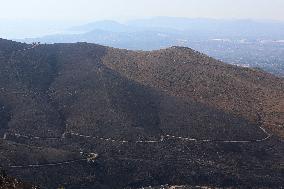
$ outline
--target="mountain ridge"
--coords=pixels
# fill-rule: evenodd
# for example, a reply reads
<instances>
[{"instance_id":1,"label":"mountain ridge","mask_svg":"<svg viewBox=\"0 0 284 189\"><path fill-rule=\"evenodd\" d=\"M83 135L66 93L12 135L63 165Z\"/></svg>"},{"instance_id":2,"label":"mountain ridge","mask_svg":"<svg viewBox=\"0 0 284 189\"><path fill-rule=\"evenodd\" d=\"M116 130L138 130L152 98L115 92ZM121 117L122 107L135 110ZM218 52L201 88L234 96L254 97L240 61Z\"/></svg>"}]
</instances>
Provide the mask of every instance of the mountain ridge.
<instances>
[{"instance_id":1,"label":"mountain ridge","mask_svg":"<svg viewBox=\"0 0 284 189\"><path fill-rule=\"evenodd\" d=\"M120 48L124 48L134 50L157 50L175 45L180 46L187 46L198 50L215 58L231 64L246 67L257 67L279 76L283 77L284 73L283 62L283 42L284 36L282 31L284 27L283 22L276 22L245 20L219 20L160 17L161 18L155 18L129 21L124 23L119 23L112 21L100 21L91 23L77 27L78 32L74 31L72 33L72 28L60 33L53 35L47 35L39 38L21 39L18 40L30 43L35 41L39 41L43 43L56 43L86 42L93 43Z\"/></svg>"}]
</instances>

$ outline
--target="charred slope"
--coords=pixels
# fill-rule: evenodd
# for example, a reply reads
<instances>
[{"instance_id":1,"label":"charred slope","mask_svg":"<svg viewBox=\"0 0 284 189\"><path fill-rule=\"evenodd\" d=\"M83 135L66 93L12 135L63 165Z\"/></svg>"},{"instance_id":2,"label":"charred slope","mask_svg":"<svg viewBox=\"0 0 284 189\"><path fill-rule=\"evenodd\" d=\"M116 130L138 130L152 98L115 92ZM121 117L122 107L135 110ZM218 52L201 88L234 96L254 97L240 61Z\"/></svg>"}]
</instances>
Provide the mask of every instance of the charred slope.
<instances>
[{"instance_id":1,"label":"charred slope","mask_svg":"<svg viewBox=\"0 0 284 189\"><path fill-rule=\"evenodd\" d=\"M159 133L159 120L157 106L159 102L156 93L149 89L129 80L100 64L100 60L104 53L105 48L94 45L59 45L57 46L45 46L27 50L19 51L15 50L9 58L2 57L1 66L1 75L3 78L1 81L1 101L6 102L2 105L1 118L3 121L3 129L13 132L38 136L60 136L63 132L71 130L100 135L109 134L113 136L118 136L132 132L135 138L139 135L143 135L144 130L149 130L148 135ZM9 121L7 129L7 111L8 107L12 118Z\"/></svg>"},{"instance_id":2,"label":"charred slope","mask_svg":"<svg viewBox=\"0 0 284 189\"><path fill-rule=\"evenodd\" d=\"M238 68L227 66L205 56L189 50L176 48L149 53L125 51L89 44L75 44L41 45L35 48L19 51L15 49L9 58L1 57L1 87L0 100L6 103L1 106L10 111L1 113L2 121L7 120L7 114L11 117L2 130L38 136L60 136L63 132L74 131L85 134L118 138L134 139L169 134L180 135L204 139L226 140L231 139L259 139L264 137L264 133L258 128L259 120L253 119L261 108L259 104L259 96L255 95L252 83L232 82L236 80L242 81L243 77L237 77L227 80L222 77L227 70L229 75L234 71L241 72ZM272 82L277 81L278 89L264 86L266 90L276 94L282 91L281 81L271 77ZM211 74L213 68L214 78ZM221 77L220 81L215 79Z\"/></svg>"},{"instance_id":3,"label":"charred slope","mask_svg":"<svg viewBox=\"0 0 284 189\"><path fill-rule=\"evenodd\" d=\"M13 175L50 188L56 188L62 184L71 188L124 188L128 187L137 188L150 185L173 184L183 185L188 184L222 186L279 188L284 182L281 176L282 141L277 137L261 142L255 142L267 136L258 126L265 126L281 136L281 131L274 128L283 123L283 80L259 71L230 66L187 48L173 48L150 52L137 52L115 49L87 43L43 45L35 46L0 40L0 134L8 133L6 140L17 142L2 141L1 145L0 162ZM21 169L9 169L9 165L46 164L71 160L80 158L80 151L98 153L99 157L94 164L83 162L57 166ZM187 137L202 140L212 140L216 142L201 142L180 140L179 137ZM83 137L77 135L61 138L65 132L79 132ZM225 140L247 141L243 143L221 143ZM175 135L160 142L161 135ZM135 143L141 141L160 141L153 143ZM100 140L101 137L114 140ZM26 137L21 137L13 134L20 134ZM124 140L130 141L126 143L120 143ZM95 136L91 138L82 135Z\"/></svg>"}]
</instances>

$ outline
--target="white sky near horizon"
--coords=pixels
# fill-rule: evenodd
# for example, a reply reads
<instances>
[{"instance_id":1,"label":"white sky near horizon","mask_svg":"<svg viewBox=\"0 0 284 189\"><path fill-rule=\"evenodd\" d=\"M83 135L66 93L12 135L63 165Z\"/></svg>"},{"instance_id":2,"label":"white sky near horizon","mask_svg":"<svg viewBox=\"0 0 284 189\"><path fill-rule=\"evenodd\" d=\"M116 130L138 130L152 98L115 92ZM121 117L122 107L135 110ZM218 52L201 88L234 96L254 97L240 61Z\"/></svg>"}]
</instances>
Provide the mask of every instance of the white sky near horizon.
<instances>
[{"instance_id":1,"label":"white sky near horizon","mask_svg":"<svg viewBox=\"0 0 284 189\"><path fill-rule=\"evenodd\" d=\"M59 33L69 27L88 23L101 20L113 20L123 22L130 20L156 17L158 16L196 18L234 19L269 20L274 20L284 22L284 0L0 0L0 38L17 39L29 37L38 37L44 35L55 33Z\"/></svg>"},{"instance_id":2,"label":"white sky near horizon","mask_svg":"<svg viewBox=\"0 0 284 189\"><path fill-rule=\"evenodd\" d=\"M200 18L241 19L276 20L284 21L284 0L0 0L0 20L36 20L79 21L86 21L84 22L108 19L119 21L129 20L139 18L145 18L158 16L181 17Z\"/></svg>"}]
</instances>

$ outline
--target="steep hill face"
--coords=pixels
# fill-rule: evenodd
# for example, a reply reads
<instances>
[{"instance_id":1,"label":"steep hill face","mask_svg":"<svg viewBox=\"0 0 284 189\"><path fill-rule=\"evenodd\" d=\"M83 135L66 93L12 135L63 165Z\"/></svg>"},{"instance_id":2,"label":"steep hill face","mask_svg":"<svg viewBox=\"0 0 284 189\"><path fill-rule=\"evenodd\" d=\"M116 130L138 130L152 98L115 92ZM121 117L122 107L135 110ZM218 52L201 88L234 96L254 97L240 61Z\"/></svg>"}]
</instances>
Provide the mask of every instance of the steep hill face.
<instances>
[{"instance_id":1,"label":"steep hill face","mask_svg":"<svg viewBox=\"0 0 284 189\"><path fill-rule=\"evenodd\" d=\"M164 134L175 134L204 139L258 139L263 137L263 133L256 125L261 121L266 121L266 109L271 109L270 102L274 105L283 99L283 81L267 74L251 70L246 70L226 65L189 49L181 48L174 48L151 52L137 52L118 50L90 44L64 44L62 45L42 45L33 49L23 48L17 51L16 47L9 57L2 57L3 61L1 65L1 100L2 104L1 119L3 123L3 128L9 131L44 136L59 136L65 132L75 131L111 137L132 138L152 136L158 136ZM268 112L276 114L282 119L283 112ZM278 110L282 111L281 104Z\"/></svg>"},{"instance_id":2,"label":"steep hill face","mask_svg":"<svg viewBox=\"0 0 284 189\"><path fill-rule=\"evenodd\" d=\"M123 132L122 126L126 129L131 126L134 132L139 130L138 126L142 128L151 125L155 126L159 122L156 109L153 104L157 103L153 92L127 79L104 67L99 63L104 49L95 45L90 48L78 45L78 49L74 45L64 46L47 47L15 52L8 58L1 63L1 74L3 77L1 85L1 102L4 101L1 119L3 123L3 128L7 128L13 132L17 132L42 136L58 136L71 129L84 131L85 133L94 132L98 129L102 132L106 132L111 129L111 124L119 128L121 125L121 132ZM7 122L7 115L10 115L11 119ZM152 132L148 134L155 133L155 127Z\"/></svg>"},{"instance_id":3,"label":"steep hill face","mask_svg":"<svg viewBox=\"0 0 284 189\"><path fill-rule=\"evenodd\" d=\"M146 52L136 52L123 50L109 49L107 54L103 59L104 64L129 78L147 86L157 88L172 96L179 97L187 101L190 99L220 110L244 117L252 122L261 119L263 124L283 136L283 130L279 127L283 125L284 117L284 83L282 78L278 78L270 74L259 71L246 68L242 68L228 65L188 48L176 47L171 48L158 51Z\"/></svg>"},{"instance_id":4,"label":"steep hill face","mask_svg":"<svg viewBox=\"0 0 284 189\"><path fill-rule=\"evenodd\" d=\"M267 172L274 173L269 175L270 181L263 183L267 186L280 186L283 181L280 176L281 146L282 127L284 122L284 80L260 71L230 66L187 48L176 47L152 52L137 52L117 49L86 43L42 45L28 45L0 39L0 133L3 137L0 161L12 174L43 186L55 188L62 184L76 188L82 185L88 188L119 188L148 186L152 184L157 186L169 182L173 185L191 183L222 186L245 186L249 183L259 186L264 184L253 178L265 178ZM97 152L99 156L94 165L84 161L71 161L80 159L82 154ZM56 162L65 162L57 167ZM28 165L33 165L29 167L12 165ZM35 170L36 165L44 165ZM263 171L258 172L255 165ZM245 171L244 175L240 176L241 171ZM252 169L253 174L246 171Z\"/></svg>"}]
</instances>

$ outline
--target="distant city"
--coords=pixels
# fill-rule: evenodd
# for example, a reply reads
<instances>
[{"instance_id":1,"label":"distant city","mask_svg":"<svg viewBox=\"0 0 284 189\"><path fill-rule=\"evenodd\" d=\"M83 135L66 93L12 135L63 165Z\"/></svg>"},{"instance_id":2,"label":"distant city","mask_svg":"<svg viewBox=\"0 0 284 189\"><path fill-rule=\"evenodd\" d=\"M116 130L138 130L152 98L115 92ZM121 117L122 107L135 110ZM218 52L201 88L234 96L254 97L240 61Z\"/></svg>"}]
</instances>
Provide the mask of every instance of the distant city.
<instances>
[{"instance_id":1,"label":"distant city","mask_svg":"<svg viewBox=\"0 0 284 189\"><path fill-rule=\"evenodd\" d=\"M192 48L222 61L232 64L244 67L251 67L258 68L283 77L284 73L284 23L274 22L263 22L247 20L224 20L202 19L172 18L168 17L157 17L159 18L135 20L123 24L113 21L101 21L79 26L69 28L55 34L35 38L15 39L18 41L30 43L37 41L44 43L65 43L84 42L95 43L108 46L133 50L155 50L172 46L184 46Z\"/></svg>"}]
</instances>

